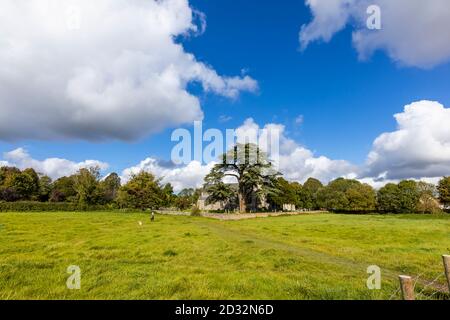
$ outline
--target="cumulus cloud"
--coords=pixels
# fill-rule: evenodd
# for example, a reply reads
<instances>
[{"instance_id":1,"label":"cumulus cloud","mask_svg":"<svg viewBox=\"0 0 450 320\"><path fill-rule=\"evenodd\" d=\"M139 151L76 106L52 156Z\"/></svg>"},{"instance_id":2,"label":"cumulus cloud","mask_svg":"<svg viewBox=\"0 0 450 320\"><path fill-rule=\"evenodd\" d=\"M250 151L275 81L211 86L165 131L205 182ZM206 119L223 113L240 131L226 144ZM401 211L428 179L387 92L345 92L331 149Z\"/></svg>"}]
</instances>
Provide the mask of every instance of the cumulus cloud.
<instances>
[{"instance_id":1,"label":"cumulus cloud","mask_svg":"<svg viewBox=\"0 0 450 320\"><path fill-rule=\"evenodd\" d=\"M243 91L256 91L258 86L256 81L248 76L221 76L210 66L197 60L194 55L186 52L177 39L202 33L206 25L204 15L191 9L187 0L142 1L138 0L3 0L0 18L0 140L31 139L75 139L98 140L112 139L127 140L137 139L168 127L203 119L203 114L199 99L187 91L188 83L199 82L203 90L234 99Z\"/></svg>"},{"instance_id":2,"label":"cumulus cloud","mask_svg":"<svg viewBox=\"0 0 450 320\"><path fill-rule=\"evenodd\" d=\"M374 141L372 150L368 157L364 176L377 178L381 180L414 178L418 179L425 178L437 178L450 174L450 120L450 109L437 102L431 101L418 101L406 106L403 112L394 116L397 122L397 130L393 132L383 133Z\"/></svg>"},{"instance_id":3,"label":"cumulus cloud","mask_svg":"<svg viewBox=\"0 0 450 320\"><path fill-rule=\"evenodd\" d=\"M292 181L305 182L308 178L313 177L318 179L326 183L338 177L347 177L352 178L356 177L358 168L347 161L343 160L333 160L323 156L316 156L314 152L300 145L292 139L288 137L285 126L281 124L270 123L261 128L254 120L250 118L245 121L236 131L237 137L237 141L242 143L247 141L254 143L258 143L261 148L269 153L269 157L274 161L280 172L282 172L285 178ZM275 136L279 137L279 148L274 148L269 140L271 136ZM279 154L273 154L274 151Z\"/></svg>"},{"instance_id":4,"label":"cumulus cloud","mask_svg":"<svg viewBox=\"0 0 450 320\"><path fill-rule=\"evenodd\" d=\"M298 115L295 119L295 121L294 121L297 126L299 126L303 124L304 120L304 116L302 115Z\"/></svg>"},{"instance_id":5,"label":"cumulus cloud","mask_svg":"<svg viewBox=\"0 0 450 320\"><path fill-rule=\"evenodd\" d=\"M178 192L185 188L198 188L202 186L204 178L210 171L215 164L212 162L206 165L202 165L199 161L193 161L185 166L168 166L153 158L147 158L139 163L138 165L125 169L122 173L121 177L123 182L128 181L133 174L137 174L142 171L149 172L155 175L156 177L161 178L163 183L171 183L175 192Z\"/></svg>"},{"instance_id":6,"label":"cumulus cloud","mask_svg":"<svg viewBox=\"0 0 450 320\"><path fill-rule=\"evenodd\" d=\"M56 179L60 177L72 175L82 168L98 167L102 170L106 170L109 166L107 163L95 160L88 160L81 162L74 162L69 160L57 158L51 158L40 160L33 159L25 149L20 148L2 154L5 161L0 161L0 166L14 166L22 169L31 168L40 173L47 175L53 179Z\"/></svg>"},{"instance_id":7,"label":"cumulus cloud","mask_svg":"<svg viewBox=\"0 0 450 320\"><path fill-rule=\"evenodd\" d=\"M358 52L361 59L368 59L374 51L381 50L385 51L391 59L403 65L427 68L449 61L450 57L450 8L448 0L394 0L305 0L312 13L314 19L308 24L302 26L300 33L301 48L305 49L311 42L319 40L326 42L330 41L334 34L342 30L349 24L354 28L353 35L353 43ZM368 16L367 9L370 5L378 5L381 10L381 30L369 30L366 25Z\"/></svg>"}]
</instances>

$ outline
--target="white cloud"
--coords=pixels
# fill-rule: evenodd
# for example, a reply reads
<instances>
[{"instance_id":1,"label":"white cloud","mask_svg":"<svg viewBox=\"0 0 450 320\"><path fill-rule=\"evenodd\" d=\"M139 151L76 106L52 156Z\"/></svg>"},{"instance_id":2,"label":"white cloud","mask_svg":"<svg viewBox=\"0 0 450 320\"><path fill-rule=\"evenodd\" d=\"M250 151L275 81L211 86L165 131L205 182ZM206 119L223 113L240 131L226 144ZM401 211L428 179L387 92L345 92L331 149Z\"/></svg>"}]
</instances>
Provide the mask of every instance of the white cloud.
<instances>
[{"instance_id":1,"label":"white cloud","mask_svg":"<svg viewBox=\"0 0 450 320\"><path fill-rule=\"evenodd\" d=\"M242 126L237 129L238 142L245 142L245 137L252 137L259 136L260 140L252 139L248 141L254 143L258 142L260 147L265 151L270 150L278 151L276 148L272 148L271 144L266 141L267 137L275 133L279 136L279 156L273 154L269 151L269 156L272 160L277 161L278 168L285 178L292 181L304 182L310 177L314 177L326 183L338 177L356 177L357 167L344 160L333 160L323 156L317 156L310 150L302 146L287 136L284 125L280 124L269 123L262 127L255 123L253 119L247 119Z\"/></svg>"},{"instance_id":2,"label":"white cloud","mask_svg":"<svg viewBox=\"0 0 450 320\"><path fill-rule=\"evenodd\" d=\"M450 174L450 109L437 102L429 101L418 101L404 107L404 112L394 115L398 127L396 131L382 134L374 141L372 150L368 156L364 176L378 178L382 180L414 178L418 179L425 178L437 178Z\"/></svg>"},{"instance_id":3,"label":"white cloud","mask_svg":"<svg viewBox=\"0 0 450 320\"><path fill-rule=\"evenodd\" d=\"M230 121L231 119L232 121L232 117L230 116L225 115L221 115L219 118L219 122L221 123L225 123Z\"/></svg>"},{"instance_id":4,"label":"white cloud","mask_svg":"<svg viewBox=\"0 0 450 320\"><path fill-rule=\"evenodd\" d=\"M69 160L57 158L50 158L43 160L39 160L33 159L25 149L21 148L18 148L9 152L5 152L3 156L6 161L0 161L0 166L14 166L21 169L32 168L39 173L47 175L54 179L64 176L72 175L82 168L86 168L98 166L101 170L105 170L109 167L107 163L94 160L88 160L81 162L74 162Z\"/></svg>"},{"instance_id":5,"label":"white cloud","mask_svg":"<svg viewBox=\"0 0 450 320\"><path fill-rule=\"evenodd\" d=\"M295 124L298 126L302 125L304 121L304 116L302 115L300 115L296 117L295 120Z\"/></svg>"},{"instance_id":6,"label":"white cloud","mask_svg":"<svg viewBox=\"0 0 450 320\"><path fill-rule=\"evenodd\" d=\"M403 65L427 68L449 61L450 57L450 6L447 0L360 0L305 0L313 15L313 21L303 26L300 33L300 40L302 48L306 48L311 42L319 40L326 42L330 41L334 34L342 30L349 24L354 27L353 42L361 59L367 59L374 51L381 50L385 51L391 59ZM369 30L366 26L366 22L369 15L365 12L370 5L378 5L381 10L381 20L382 26L381 30Z\"/></svg>"},{"instance_id":7,"label":"white cloud","mask_svg":"<svg viewBox=\"0 0 450 320\"><path fill-rule=\"evenodd\" d=\"M204 178L210 171L215 164L212 162L206 165L202 165L199 161L193 161L185 166L173 167L175 166L166 166L154 158L147 158L134 167L128 168L123 171L121 177L123 182L128 181L133 174L136 174L142 171L149 172L155 175L156 177L161 178L163 183L171 183L175 192L178 192L185 188L198 188L202 186L204 182Z\"/></svg>"},{"instance_id":8,"label":"white cloud","mask_svg":"<svg viewBox=\"0 0 450 320\"><path fill-rule=\"evenodd\" d=\"M198 98L187 91L188 84L194 81L199 82L205 91L236 99L241 91L257 91L257 82L248 76L221 77L212 67L197 61L194 55L187 53L176 38L203 33L206 24L204 15L194 12L189 6L188 0L143 1L137 0L3 0L0 17L0 140L27 139L75 139L98 140L110 139L129 140L139 138L166 128L203 119L203 114Z\"/></svg>"}]
</instances>

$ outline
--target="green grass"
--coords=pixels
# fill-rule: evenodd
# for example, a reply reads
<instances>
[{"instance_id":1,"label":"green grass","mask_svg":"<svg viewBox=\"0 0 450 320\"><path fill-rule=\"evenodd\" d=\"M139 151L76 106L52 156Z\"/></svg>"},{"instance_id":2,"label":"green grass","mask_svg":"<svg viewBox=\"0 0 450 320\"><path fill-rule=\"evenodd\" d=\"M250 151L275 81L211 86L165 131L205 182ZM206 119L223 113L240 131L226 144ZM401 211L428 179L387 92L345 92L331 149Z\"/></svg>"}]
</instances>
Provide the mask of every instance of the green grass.
<instances>
[{"instance_id":1,"label":"green grass","mask_svg":"<svg viewBox=\"0 0 450 320\"><path fill-rule=\"evenodd\" d=\"M0 213L0 299L380 299L399 298L397 277L400 273L420 277L416 290L420 292L426 284L443 272L441 255L450 252L450 216L398 215L379 216L339 215L328 214L265 218L239 221L219 221L200 217L172 216L158 216L153 224L146 214L110 213ZM366 288L367 268L370 264L382 267L382 289L373 291ZM82 271L81 290L66 289L67 269L69 265L78 265ZM443 297L428 287L418 298L426 299ZM437 283L445 284L442 276Z\"/></svg>"}]
</instances>

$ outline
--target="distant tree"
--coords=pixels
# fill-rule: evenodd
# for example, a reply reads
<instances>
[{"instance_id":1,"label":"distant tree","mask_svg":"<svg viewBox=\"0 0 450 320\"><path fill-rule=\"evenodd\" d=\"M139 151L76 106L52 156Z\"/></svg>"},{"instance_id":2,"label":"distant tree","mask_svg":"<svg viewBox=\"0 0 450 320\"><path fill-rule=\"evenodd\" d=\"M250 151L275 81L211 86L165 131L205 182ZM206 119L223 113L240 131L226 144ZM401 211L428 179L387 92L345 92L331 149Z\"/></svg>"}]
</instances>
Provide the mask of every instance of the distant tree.
<instances>
[{"instance_id":1,"label":"distant tree","mask_svg":"<svg viewBox=\"0 0 450 320\"><path fill-rule=\"evenodd\" d=\"M298 205L299 201L299 194L298 194L301 189L301 185L297 183L291 183L283 178L281 177L276 179L274 186L274 191L268 194L268 200L272 207L278 210L283 210L283 205L287 204Z\"/></svg>"},{"instance_id":2,"label":"distant tree","mask_svg":"<svg viewBox=\"0 0 450 320\"><path fill-rule=\"evenodd\" d=\"M188 197L182 196L177 196L176 199L175 203L176 207L180 210L186 210L190 208L194 205L193 201Z\"/></svg>"},{"instance_id":3,"label":"distant tree","mask_svg":"<svg viewBox=\"0 0 450 320\"><path fill-rule=\"evenodd\" d=\"M400 211L400 198L399 194L400 192L397 184L390 183L378 190L377 196L377 205L378 211L386 213L396 213Z\"/></svg>"},{"instance_id":4,"label":"distant tree","mask_svg":"<svg viewBox=\"0 0 450 320\"><path fill-rule=\"evenodd\" d=\"M347 211L360 212L366 212L375 211L376 207L376 194L374 190L370 185L360 183L355 185L346 190L345 195L349 202Z\"/></svg>"},{"instance_id":5,"label":"distant tree","mask_svg":"<svg viewBox=\"0 0 450 320\"><path fill-rule=\"evenodd\" d=\"M168 183L164 185L162 189L163 199L163 204L161 204L165 207L171 207L175 205L175 201L176 197L175 198L173 186L169 183Z\"/></svg>"},{"instance_id":6,"label":"distant tree","mask_svg":"<svg viewBox=\"0 0 450 320\"><path fill-rule=\"evenodd\" d=\"M378 210L382 212L389 213L413 213L417 212L417 209L421 195L417 182L410 180L402 180L398 185L390 183L385 186L378 191L377 199L378 203Z\"/></svg>"},{"instance_id":7,"label":"distant tree","mask_svg":"<svg viewBox=\"0 0 450 320\"><path fill-rule=\"evenodd\" d=\"M17 177L21 175L21 171L17 168L13 167L0 167L0 200L6 201L10 202L20 200L21 195L15 187Z\"/></svg>"},{"instance_id":8,"label":"distant tree","mask_svg":"<svg viewBox=\"0 0 450 320\"><path fill-rule=\"evenodd\" d=\"M33 197L37 198L39 195L40 185L39 180L40 180L39 176L35 170L31 168L27 168L21 173L26 176L25 180L27 180L27 185L25 186L24 193L25 191L24 197L27 199L32 199Z\"/></svg>"},{"instance_id":9,"label":"distant tree","mask_svg":"<svg viewBox=\"0 0 450 320\"><path fill-rule=\"evenodd\" d=\"M8 183L8 180L12 174L20 174L21 171L18 168L14 167L3 166L1 167L0 168L0 187L6 187Z\"/></svg>"},{"instance_id":10,"label":"distant tree","mask_svg":"<svg viewBox=\"0 0 450 320\"><path fill-rule=\"evenodd\" d=\"M117 199L119 206L123 208L131 208L144 210L145 209L158 209L164 202L164 195L161 188L159 180L155 178L155 176L150 173L142 171L138 174L133 175L130 180L120 188Z\"/></svg>"},{"instance_id":11,"label":"distant tree","mask_svg":"<svg viewBox=\"0 0 450 320\"><path fill-rule=\"evenodd\" d=\"M54 202L62 202L67 201L72 202L76 200L77 193L74 186L74 181L73 176L69 177L62 177L53 182L52 187L52 192L51 190L49 201Z\"/></svg>"},{"instance_id":12,"label":"distant tree","mask_svg":"<svg viewBox=\"0 0 450 320\"><path fill-rule=\"evenodd\" d=\"M38 197L39 189L39 177L34 169L26 169L22 171L17 168L13 167L0 167L0 200L9 201L26 200L30 200L34 199Z\"/></svg>"},{"instance_id":13,"label":"distant tree","mask_svg":"<svg viewBox=\"0 0 450 320\"><path fill-rule=\"evenodd\" d=\"M100 183L101 193L102 191L103 197L103 202L106 203L110 203L114 201L121 186L121 180L117 173L111 173L104 179Z\"/></svg>"},{"instance_id":14,"label":"distant tree","mask_svg":"<svg viewBox=\"0 0 450 320\"><path fill-rule=\"evenodd\" d=\"M74 185L74 189L77 195L77 200L80 205L90 205L98 203L98 202L101 197L101 191L99 187L100 171L99 167L92 167L90 168L83 168L78 171L73 177Z\"/></svg>"},{"instance_id":15,"label":"distant tree","mask_svg":"<svg viewBox=\"0 0 450 320\"><path fill-rule=\"evenodd\" d=\"M41 175L39 178L39 185L38 200L42 202L44 202L49 201L50 195L52 191L52 182L51 178L45 175Z\"/></svg>"},{"instance_id":16,"label":"distant tree","mask_svg":"<svg viewBox=\"0 0 450 320\"><path fill-rule=\"evenodd\" d=\"M0 188L0 200L10 202L21 200L21 195L13 188L7 187L4 187Z\"/></svg>"},{"instance_id":17,"label":"distant tree","mask_svg":"<svg viewBox=\"0 0 450 320\"><path fill-rule=\"evenodd\" d=\"M293 182L289 184L292 191L293 195L291 199L292 203L293 204L297 207L295 208L304 208L304 205L301 198L303 187L300 183L296 182Z\"/></svg>"},{"instance_id":18,"label":"distant tree","mask_svg":"<svg viewBox=\"0 0 450 320\"><path fill-rule=\"evenodd\" d=\"M186 188L181 191L176 197L175 202L176 207L181 210L185 210L191 208L195 204L196 204L200 196L201 191L191 188Z\"/></svg>"},{"instance_id":19,"label":"distant tree","mask_svg":"<svg viewBox=\"0 0 450 320\"><path fill-rule=\"evenodd\" d=\"M323 187L323 185L320 181L320 180L313 178L308 178L308 179L303 185L303 189L305 189L313 193L317 192L317 191Z\"/></svg>"},{"instance_id":20,"label":"distant tree","mask_svg":"<svg viewBox=\"0 0 450 320\"><path fill-rule=\"evenodd\" d=\"M400 199L399 197L400 207L400 213L412 213L416 212L417 206L419 202L420 197L420 193L418 187L417 182L410 180L402 180L398 185L399 193Z\"/></svg>"},{"instance_id":21,"label":"distant tree","mask_svg":"<svg viewBox=\"0 0 450 320\"><path fill-rule=\"evenodd\" d=\"M439 198L441 202L444 206L450 206L450 177L445 177L439 181L438 190L439 194Z\"/></svg>"},{"instance_id":22,"label":"distant tree","mask_svg":"<svg viewBox=\"0 0 450 320\"><path fill-rule=\"evenodd\" d=\"M320 209L321 205L318 202L317 195L318 197L318 192L323 188L323 184L317 179L313 178L309 178L303 185L303 186L300 192L299 198L299 202L301 202L303 206L304 209L314 210L315 209Z\"/></svg>"},{"instance_id":23,"label":"distant tree","mask_svg":"<svg viewBox=\"0 0 450 320\"><path fill-rule=\"evenodd\" d=\"M260 202L265 198L272 189L276 178L280 174L272 169L272 164L266 154L257 146L253 144L238 144L225 154L221 156L220 161L211 171L206 179L213 181L222 181L226 177L231 177L236 179L238 185L237 194L240 212L243 213L247 211L247 207L255 199Z\"/></svg>"},{"instance_id":24,"label":"distant tree","mask_svg":"<svg viewBox=\"0 0 450 320\"><path fill-rule=\"evenodd\" d=\"M316 203L319 208L324 209L331 211L348 211L345 209L349 207L349 202L345 195L345 193L339 190L326 186L321 189L317 192Z\"/></svg>"},{"instance_id":25,"label":"distant tree","mask_svg":"<svg viewBox=\"0 0 450 320\"><path fill-rule=\"evenodd\" d=\"M345 212L365 212L374 211L376 202L375 193L372 187L366 184L363 184L356 180L352 180L341 178L339 178L329 183L329 185L319 190L318 195L318 201L321 205L323 207L329 210Z\"/></svg>"},{"instance_id":26,"label":"distant tree","mask_svg":"<svg viewBox=\"0 0 450 320\"><path fill-rule=\"evenodd\" d=\"M39 188L39 178L36 172L32 169L27 169L22 172L12 175L9 183L9 187L15 190L18 195L20 200L30 200L33 196L37 195Z\"/></svg>"},{"instance_id":27,"label":"distant tree","mask_svg":"<svg viewBox=\"0 0 450 320\"><path fill-rule=\"evenodd\" d=\"M419 213L424 213L433 214L442 212L438 199L438 195L436 186L432 184L421 181L417 183L417 187L419 194L419 198L416 210Z\"/></svg>"}]
</instances>

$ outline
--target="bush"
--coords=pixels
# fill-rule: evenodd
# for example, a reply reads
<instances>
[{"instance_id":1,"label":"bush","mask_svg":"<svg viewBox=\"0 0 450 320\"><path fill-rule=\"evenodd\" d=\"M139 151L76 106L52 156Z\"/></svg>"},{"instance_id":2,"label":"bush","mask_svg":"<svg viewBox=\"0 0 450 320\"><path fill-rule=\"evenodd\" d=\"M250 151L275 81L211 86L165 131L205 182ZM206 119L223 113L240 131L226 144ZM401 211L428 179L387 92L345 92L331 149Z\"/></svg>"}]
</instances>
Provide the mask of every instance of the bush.
<instances>
[{"instance_id":1,"label":"bush","mask_svg":"<svg viewBox=\"0 0 450 320\"><path fill-rule=\"evenodd\" d=\"M110 206L95 205L85 206L81 206L77 203L57 202L45 202L23 201L17 202L0 202L0 212L53 212L62 211L66 212L75 211L96 211L109 210L113 208Z\"/></svg>"},{"instance_id":2,"label":"bush","mask_svg":"<svg viewBox=\"0 0 450 320\"><path fill-rule=\"evenodd\" d=\"M191 216L201 216L201 210L196 206L194 206L191 210Z\"/></svg>"}]
</instances>

